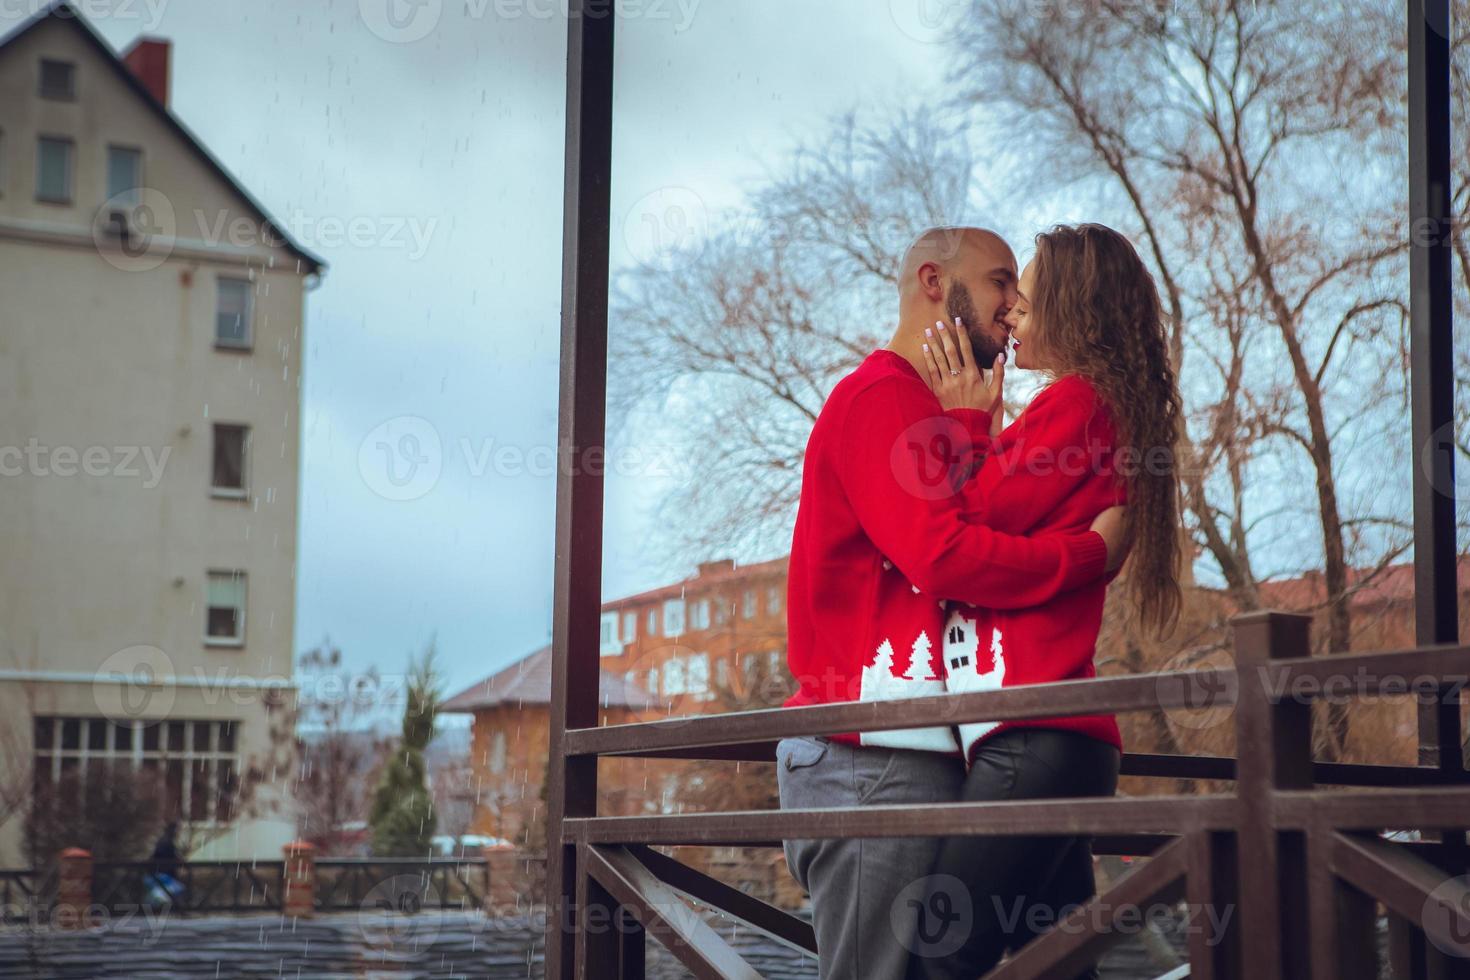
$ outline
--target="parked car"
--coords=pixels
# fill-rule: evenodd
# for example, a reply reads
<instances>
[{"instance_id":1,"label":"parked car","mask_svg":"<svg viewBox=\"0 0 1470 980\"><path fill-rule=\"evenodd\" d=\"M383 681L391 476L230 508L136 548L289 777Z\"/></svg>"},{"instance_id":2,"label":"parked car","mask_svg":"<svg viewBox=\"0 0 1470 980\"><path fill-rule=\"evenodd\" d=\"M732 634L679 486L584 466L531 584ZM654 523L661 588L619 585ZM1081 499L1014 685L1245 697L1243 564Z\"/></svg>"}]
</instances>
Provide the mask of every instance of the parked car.
<instances>
[{"instance_id":1,"label":"parked car","mask_svg":"<svg viewBox=\"0 0 1470 980\"><path fill-rule=\"evenodd\" d=\"M481 850L488 847L514 847L509 841L502 838L481 835L467 834L456 838L451 835L436 835L431 840L435 855L452 857L478 856Z\"/></svg>"}]
</instances>

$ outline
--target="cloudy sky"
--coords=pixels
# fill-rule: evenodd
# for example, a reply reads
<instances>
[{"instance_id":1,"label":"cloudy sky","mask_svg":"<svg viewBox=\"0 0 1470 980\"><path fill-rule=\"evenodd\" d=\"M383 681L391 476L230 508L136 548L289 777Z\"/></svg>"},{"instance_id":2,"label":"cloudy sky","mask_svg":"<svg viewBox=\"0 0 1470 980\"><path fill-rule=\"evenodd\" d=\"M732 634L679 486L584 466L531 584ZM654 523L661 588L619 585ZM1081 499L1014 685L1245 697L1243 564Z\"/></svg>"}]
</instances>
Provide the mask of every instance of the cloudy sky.
<instances>
[{"instance_id":1,"label":"cloudy sky","mask_svg":"<svg viewBox=\"0 0 1470 980\"><path fill-rule=\"evenodd\" d=\"M549 639L555 494L546 455L555 442L566 22L556 0L259 0L202 4L151 0L85 0L77 4L116 49L148 33L173 41L173 109L302 243L326 257L331 271L307 301L297 652L330 635L352 665L396 670L436 632L451 690L466 685ZM629 263L740 201L741 187L830 117L855 106L893 103L938 90L945 69L937 0L620 0L612 243L615 263ZM648 496L672 461L667 448L617 458L609 480L605 595L617 596L661 584L670 576L639 551L649 531ZM0 4L0 32L35 9L30 0ZM359 240L343 242L332 224L355 221Z\"/></svg>"}]
</instances>

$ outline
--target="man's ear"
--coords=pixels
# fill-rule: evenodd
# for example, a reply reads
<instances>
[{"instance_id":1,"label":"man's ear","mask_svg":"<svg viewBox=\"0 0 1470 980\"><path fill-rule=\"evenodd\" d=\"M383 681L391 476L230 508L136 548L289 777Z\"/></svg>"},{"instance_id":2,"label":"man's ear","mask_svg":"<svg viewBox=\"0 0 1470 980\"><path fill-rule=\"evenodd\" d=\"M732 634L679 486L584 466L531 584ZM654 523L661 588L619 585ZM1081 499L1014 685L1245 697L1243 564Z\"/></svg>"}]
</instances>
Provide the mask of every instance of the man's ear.
<instances>
[{"instance_id":1,"label":"man's ear","mask_svg":"<svg viewBox=\"0 0 1470 980\"><path fill-rule=\"evenodd\" d=\"M944 288L942 278L942 271L939 265L933 262L923 262L916 271L919 287L922 294L932 302L938 303L944 299Z\"/></svg>"}]
</instances>

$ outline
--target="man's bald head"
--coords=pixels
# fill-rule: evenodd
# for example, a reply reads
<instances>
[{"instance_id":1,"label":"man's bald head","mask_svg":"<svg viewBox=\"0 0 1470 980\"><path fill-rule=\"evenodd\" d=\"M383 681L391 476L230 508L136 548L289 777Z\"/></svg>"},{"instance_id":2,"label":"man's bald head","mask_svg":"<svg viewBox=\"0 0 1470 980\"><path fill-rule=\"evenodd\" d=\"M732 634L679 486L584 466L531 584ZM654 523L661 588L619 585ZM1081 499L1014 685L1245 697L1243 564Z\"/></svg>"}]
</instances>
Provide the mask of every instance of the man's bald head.
<instances>
[{"instance_id":1,"label":"man's bald head","mask_svg":"<svg viewBox=\"0 0 1470 980\"><path fill-rule=\"evenodd\" d=\"M967 259L975 258L977 252L987 254L999 260L1008 259L1014 275L1015 258L1010 248L1003 238L991 230L966 226L940 226L927 229L919 234L905 252L899 276L900 291L905 288L905 284L913 282L923 263L933 263L943 270L949 270L960 265Z\"/></svg>"},{"instance_id":2,"label":"man's bald head","mask_svg":"<svg viewBox=\"0 0 1470 980\"><path fill-rule=\"evenodd\" d=\"M906 250L898 278L900 322L921 330L941 319L951 324L957 316L962 320L978 358L986 365L1005 349L1007 329L1002 320L1016 301L1017 263L1013 252L1001 236L987 229L963 226L927 228Z\"/></svg>"}]
</instances>

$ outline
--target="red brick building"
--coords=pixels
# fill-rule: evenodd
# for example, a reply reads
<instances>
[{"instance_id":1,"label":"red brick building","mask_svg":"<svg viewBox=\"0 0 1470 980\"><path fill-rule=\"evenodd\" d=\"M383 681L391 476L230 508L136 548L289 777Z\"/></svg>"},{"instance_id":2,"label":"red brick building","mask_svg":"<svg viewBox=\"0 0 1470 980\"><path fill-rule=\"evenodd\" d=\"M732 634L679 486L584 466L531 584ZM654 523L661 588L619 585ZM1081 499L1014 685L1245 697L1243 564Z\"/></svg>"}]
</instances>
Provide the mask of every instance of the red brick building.
<instances>
[{"instance_id":1,"label":"red brick building","mask_svg":"<svg viewBox=\"0 0 1470 980\"><path fill-rule=\"evenodd\" d=\"M666 714L700 714L760 706L783 698L787 685L785 659L786 627L785 611L787 558L739 567L730 559L699 564L697 575L676 583L603 604L600 647L602 668L652 694Z\"/></svg>"},{"instance_id":2,"label":"red brick building","mask_svg":"<svg viewBox=\"0 0 1470 980\"><path fill-rule=\"evenodd\" d=\"M696 575L676 583L604 603L600 639L602 724L741 710L781 704L792 688L785 662L786 558L739 567L730 559L700 564ZM497 890L497 902L511 906L536 887L535 857L544 851L545 783L549 750L550 647L544 647L446 700L443 711L474 715L470 755L478 801L470 832L509 839L521 853L510 859L513 888ZM608 815L774 805L774 779L766 766L750 763L741 770L750 778L708 780L709 768L677 760L604 760L599 770L600 812ZM801 898L777 853L719 847L683 857L768 900L797 903Z\"/></svg>"}]
</instances>

